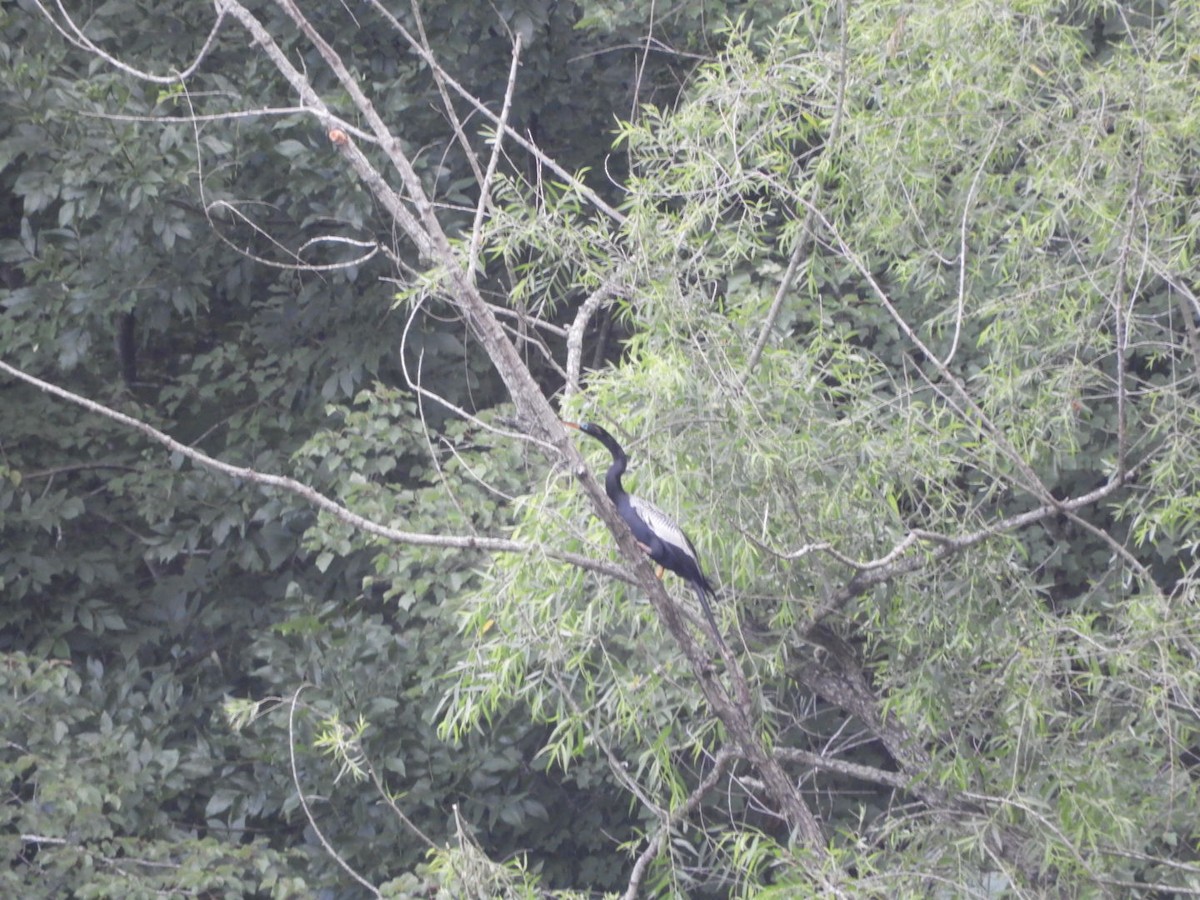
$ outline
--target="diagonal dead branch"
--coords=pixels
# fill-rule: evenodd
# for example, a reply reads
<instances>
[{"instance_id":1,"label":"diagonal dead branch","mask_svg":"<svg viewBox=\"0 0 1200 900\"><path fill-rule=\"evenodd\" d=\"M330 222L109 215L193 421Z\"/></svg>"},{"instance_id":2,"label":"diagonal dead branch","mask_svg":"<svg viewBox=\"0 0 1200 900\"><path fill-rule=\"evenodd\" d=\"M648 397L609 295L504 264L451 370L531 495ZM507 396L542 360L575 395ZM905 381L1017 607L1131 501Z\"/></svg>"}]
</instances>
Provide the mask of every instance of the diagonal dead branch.
<instances>
[{"instance_id":1,"label":"diagonal dead branch","mask_svg":"<svg viewBox=\"0 0 1200 900\"><path fill-rule=\"evenodd\" d=\"M439 68L431 68L432 75L442 101L443 107L455 138L459 143L478 184L483 190L486 181L475 152L468 139L462 122L449 95L443 74ZM432 56L433 52L426 33L419 2L412 0L410 7L415 20L422 47Z\"/></svg>"},{"instance_id":2,"label":"diagonal dead branch","mask_svg":"<svg viewBox=\"0 0 1200 900\"><path fill-rule=\"evenodd\" d=\"M578 567L630 583L635 582L621 567L573 553L550 550L515 540L461 535L442 535L404 531L379 524L356 513L305 484L289 477L275 475L226 463L179 442L147 423L35 377L0 360L0 371L29 384L38 389L140 432L171 451L206 469L236 479L286 491L300 497L315 507L331 514L344 523L374 536L398 543L418 546L499 553L540 553Z\"/></svg>"},{"instance_id":3,"label":"diagonal dead branch","mask_svg":"<svg viewBox=\"0 0 1200 900\"><path fill-rule=\"evenodd\" d=\"M218 6L242 25L301 98L304 107L317 117L325 128L341 127L341 123L311 86L305 76L294 66L257 18L236 0L217 0ZM434 250L430 236L397 194L352 142L348 140L338 145L356 172L424 257L433 258ZM371 124L376 137L386 149L394 143L376 114ZM416 174L407 166L413 182L420 186ZM370 107L365 97L357 90L355 100L360 98ZM348 80L352 80L342 66L342 72Z\"/></svg>"}]
</instances>

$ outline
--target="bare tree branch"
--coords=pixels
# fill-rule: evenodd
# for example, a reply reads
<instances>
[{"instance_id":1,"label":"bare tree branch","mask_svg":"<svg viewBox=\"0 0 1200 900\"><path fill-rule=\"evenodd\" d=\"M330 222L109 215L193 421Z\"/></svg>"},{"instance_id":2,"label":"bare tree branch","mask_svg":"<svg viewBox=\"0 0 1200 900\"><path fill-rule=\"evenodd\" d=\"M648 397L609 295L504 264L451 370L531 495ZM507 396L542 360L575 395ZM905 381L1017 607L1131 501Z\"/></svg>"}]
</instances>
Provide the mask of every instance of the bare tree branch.
<instances>
[{"instance_id":1,"label":"bare tree branch","mask_svg":"<svg viewBox=\"0 0 1200 900\"><path fill-rule=\"evenodd\" d=\"M1043 504L1025 512L1007 517L985 528L956 537L942 536L938 541L938 545L922 557L910 556L899 558L894 550L877 562L865 564L849 583L820 605L810 621L815 623L870 587L917 570L930 563L945 558L998 535L1025 527L1057 514L1069 514L1103 500L1132 479L1140 467L1132 466L1123 473L1091 491L1072 499ZM907 536L897 548L914 543ZM923 539L932 540L932 533L923 533ZM1152 580L1149 585L1157 589Z\"/></svg>"},{"instance_id":2,"label":"bare tree branch","mask_svg":"<svg viewBox=\"0 0 1200 900\"><path fill-rule=\"evenodd\" d=\"M501 127L497 130L487 168L480 185L480 194L472 227L466 277L470 281L474 281L483 234L484 217L491 204L491 189L496 170L501 154L504 134L506 130L514 92L522 42L521 36L518 32L514 40L510 70L500 117ZM460 133L461 140L465 140L465 136Z\"/></svg>"},{"instance_id":3,"label":"bare tree branch","mask_svg":"<svg viewBox=\"0 0 1200 900\"><path fill-rule=\"evenodd\" d=\"M1105 484L1076 497L1039 505L1027 511L999 519L977 530L957 535L948 535L921 529L912 529L884 555L870 560L858 560L839 551L829 542L811 542L788 552L769 547L750 532L741 531L745 538L780 560L793 561L819 551L857 572L850 583L835 595L832 603L821 607L811 619L814 623L869 587L918 570L932 563L975 546L986 540L1019 530L1056 515L1065 515L1103 540L1154 590L1159 590L1150 573L1133 555L1110 535L1080 517L1078 511L1099 503L1130 482L1145 462L1113 475ZM936 548L922 556L905 556L912 548L922 542L936 544Z\"/></svg>"},{"instance_id":4,"label":"bare tree branch","mask_svg":"<svg viewBox=\"0 0 1200 900\"><path fill-rule=\"evenodd\" d=\"M997 131L993 136L992 143L982 155L964 203L960 222L958 267L959 271L957 304L954 322L955 324L951 346L942 362L942 366L949 366L957 352L964 318L968 253L967 235L969 215L974 204L980 180L1001 133Z\"/></svg>"},{"instance_id":5,"label":"bare tree branch","mask_svg":"<svg viewBox=\"0 0 1200 900\"><path fill-rule=\"evenodd\" d=\"M235 0L216 0L219 9L234 17L251 35L255 41L301 98L304 106L330 131L341 122L314 91L306 78L290 61L264 27L247 9ZM355 171L425 258L433 258L434 252L431 237L395 192L351 141L335 142ZM400 170L406 185L415 184L426 209L429 205L420 189L419 180L405 159L392 146L395 142L376 113L367 119L377 140ZM357 104L359 100L373 113L372 107L343 66L339 66L339 81L352 83L355 89L351 95ZM294 17L303 18L292 4L284 8ZM334 56L333 51L321 40L326 52L321 55Z\"/></svg>"},{"instance_id":6,"label":"bare tree branch","mask_svg":"<svg viewBox=\"0 0 1200 900\"><path fill-rule=\"evenodd\" d=\"M447 90L442 70L438 67L431 67L431 71L454 135L461 147L478 184L483 192L487 182L473 148L471 145L462 122L455 109ZM418 0L412 0L410 7L415 20L422 47L432 58L433 52L426 33Z\"/></svg>"},{"instance_id":7,"label":"bare tree branch","mask_svg":"<svg viewBox=\"0 0 1200 900\"><path fill-rule=\"evenodd\" d=\"M202 467L232 478L286 491L300 497L314 506L333 515L339 520L366 533L397 543L449 549L512 553L539 553L572 565L630 583L635 582L621 567L577 554L544 548L509 539L455 535L442 535L405 531L382 525L357 514L305 484L289 477L269 474L249 468L228 464L181 443L146 423L28 374L0 360L0 370L45 392L140 432L175 453Z\"/></svg>"},{"instance_id":8,"label":"bare tree branch","mask_svg":"<svg viewBox=\"0 0 1200 900\"><path fill-rule=\"evenodd\" d=\"M223 23L223 14L218 6L216 20L195 58L182 70L167 76L156 75L133 67L104 50L87 37L65 8L60 0L55 0L55 5L61 17L61 21L39 0L33 0L46 19L64 39L74 46L100 58L115 68L141 80L164 85L178 84L196 71L210 51Z\"/></svg>"},{"instance_id":9,"label":"bare tree branch","mask_svg":"<svg viewBox=\"0 0 1200 900\"><path fill-rule=\"evenodd\" d=\"M150 124L186 124L193 125L204 122L236 121L249 118L270 117L283 117L301 114L308 114L309 110L301 106L291 107L270 107L205 114L193 113L183 116L119 114L107 112L81 111L78 114L86 118L100 119L105 121ZM339 123L339 127L344 130L351 126L345 123ZM362 136L369 138L364 132Z\"/></svg>"},{"instance_id":10,"label":"bare tree branch","mask_svg":"<svg viewBox=\"0 0 1200 900\"><path fill-rule=\"evenodd\" d=\"M835 759L819 754L795 748L779 747L774 752L779 759L833 772L867 782L903 789L910 785L911 779L905 774L887 771L877 768Z\"/></svg>"}]
</instances>

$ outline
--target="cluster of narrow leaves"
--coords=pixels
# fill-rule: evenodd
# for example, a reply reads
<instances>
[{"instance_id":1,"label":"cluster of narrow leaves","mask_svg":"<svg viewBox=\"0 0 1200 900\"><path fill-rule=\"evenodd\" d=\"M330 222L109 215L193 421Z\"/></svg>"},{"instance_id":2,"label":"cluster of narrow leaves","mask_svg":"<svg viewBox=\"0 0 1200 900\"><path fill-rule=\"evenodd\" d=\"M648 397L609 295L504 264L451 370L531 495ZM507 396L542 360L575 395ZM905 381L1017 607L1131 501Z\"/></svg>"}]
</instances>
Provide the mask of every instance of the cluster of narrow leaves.
<instances>
[{"instance_id":1,"label":"cluster of narrow leaves","mask_svg":"<svg viewBox=\"0 0 1200 900\"><path fill-rule=\"evenodd\" d=\"M1105 6L1069 14L1039 3L1006 9L972 3L953 14L857 4L810 8L774 27L734 28L719 59L701 68L678 109L647 109L620 132L632 166L620 271L630 337L620 367L592 375L572 414L599 419L619 435L636 460L627 484L679 516L725 589L721 606L758 691L762 727L780 747L902 773L906 791L883 779L798 767L840 863L854 867L861 889L920 893L946 883L973 892L1196 887L1196 600L1196 446L1199 306L1192 271L1198 210L1196 22L1181 11ZM812 868L790 856L744 785L711 796L706 815L672 819L726 748L662 629L634 591L544 560L508 559L500 570L504 607L481 606L467 625L482 637L461 670L445 728L458 735L519 700L553 728L546 751L562 763L598 751L622 768L627 789L673 838L658 872L673 891L723 886L756 894L769 881L811 886ZM526 504L522 533L571 549L602 553L608 536L587 523L565 476ZM823 665L812 636L826 630L853 648L875 700L876 723L811 688L810 667ZM570 246L577 220L545 214L539 238L548 247ZM912 752L885 751L882 721L902 726ZM534 241L533 233L514 228L501 238Z\"/></svg>"}]
</instances>

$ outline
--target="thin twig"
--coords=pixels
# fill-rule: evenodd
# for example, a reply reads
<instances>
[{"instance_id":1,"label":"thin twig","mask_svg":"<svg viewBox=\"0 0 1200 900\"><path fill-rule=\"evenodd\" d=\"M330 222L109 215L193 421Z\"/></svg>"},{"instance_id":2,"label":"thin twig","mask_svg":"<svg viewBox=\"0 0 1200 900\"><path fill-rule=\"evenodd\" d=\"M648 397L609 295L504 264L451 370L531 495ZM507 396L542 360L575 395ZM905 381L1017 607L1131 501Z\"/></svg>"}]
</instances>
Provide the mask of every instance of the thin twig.
<instances>
[{"instance_id":1,"label":"thin twig","mask_svg":"<svg viewBox=\"0 0 1200 900\"><path fill-rule=\"evenodd\" d=\"M1114 315L1116 366L1117 468L1119 473L1125 468L1128 445L1128 424L1126 376L1129 330L1133 304L1138 292L1136 288L1128 290L1130 308L1127 314L1123 306L1123 295L1126 291L1128 260L1136 224L1139 219L1142 205L1140 193L1145 148L1139 144L1138 162L1129 200L1129 220L1123 235L1116 276L1111 298Z\"/></svg>"},{"instance_id":2,"label":"thin twig","mask_svg":"<svg viewBox=\"0 0 1200 900\"><path fill-rule=\"evenodd\" d=\"M515 86L522 44L521 34L517 33L514 40L509 75L500 116L501 126L496 131L486 172L480 185L480 194L472 227L470 246L467 263L467 278L469 282L474 280L483 233L484 217L491 203L491 187L502 151L503 143L502 139L507 127Z\"/></svg>"},{"instance_id":3,"label":"thin twig","mask_svg":"<svg viewBox=\"0 0 1200 900\"><path fill-rule=\"evenodd\" d=\"M467 161L481 190L485 187L486 180L479 166L479 162L467 136L463 125L447 91L442 71L437 67L430 67L432 75L442 100L443 107L449 120L453 134L462 148ZM422 45L432 57L432 48L429 43L420 9L419 0L412 0L410 6Z\"/></svg>"},{"instance_id":4,"label":"thin twig","mask_svg":"<svg viewBox=\"0 0 1200 900\"><path fill-rule=\"evenodd\" d=\"M848 244L836 225L808 200L797 195L798 202L805 204L815 215L836 246L839 253L854 267L904 336L937 371L959 399L962 408L955 407L965 422L985 435L1027 480L1027 489L1039 501L1057 508L1060 504L1029 463L985 412L963 383L935 354L898 310L871 270Z\"/></svg>"},{"instance_id":5,"label":"thin twig","mask_svg":"<svg viewBox=\"0 0 1200 900\"><path fill-rule=\"evenodd\" d=\"M649 865L661 850L668 837L673 823L690 817L699 805L724 774L729 765L740 757L730 746L723 746L714 757L712 768L678 809L671 811L654 836L647 841L647 845L639 855L631 870L626 889L620 900L635 900Z\"/></svg>"},{"instance_id":6,"label":"thin twig","mask_svg":"<svg viewBox=\"0 0 1200 900\"><path fill-rule=\"evenodd\" d=\"M618 223L623 223L626 217L608 204L594 191L565 169L532 142L515 130L501 122L499 116L445 71L435 56L420 43L379 0L370 0L371 4L405 40L430 68L438 73L445 83L507 135L515 143L524 149L589 201L597 209Z\"/></svg>"},{"instance_id":7,"label":"thin twig","mask_svg":"<svg viewBox=\"0 0 1200 900\"><path fill-rule=\"evenodd\" d=\"M977 169L965 201L960 222L960 236L958 293L954 332L951 346L942 362L942 366L949 366L957 352L964 318L967 264L968 254L967 242L968 218L974 203L981 177L999 138L1001 131L997 130Z\"/></svg>"},{"instance_id":8,"label":"thin twig","mask_svg":"<svg viewBox=\"0 0 1200 900\"><path fill-rule=\"evenodd\" d=\"M308 804L299 776L296 761L294 723L296 708L300 695L309 685L301 684L293 694L289 708L288 727L289 756L292 779L297 792L298 799L309 824L327 854L336 861L341 868L376 897L383 898L382 893L369 881L355 870L336 850L325 837L317 823Z\"/></svg>"},{"instance_id":9,"label":"thin twig","mask_svg":"<svg viewBox=\"0 0 1200 900\"><path fill-rule=\"evenodd\" d=\"M526 433L500 429L481 419L467 410L424 386L420 378L414 378L408 367L408 363L403 351L408 345L408 337L414 322L427 298L422 296L412 304L400 341L401 352L399 356L402 370L407 387L422 397L429 399L463 419L489 432L504 438L525 441L535 444L552 456L556 449L546 442ZM418 359L418 370L422 360Z\"/></svg>"},{"instance_id":10,"label":"thin twig","mask_svg":"<svg viewBox=\"0 0 1200 900\"><path fill-rule=\"evenodd\" d=\"M790 292L801 262L811 243L814 214L823 194L823 182L816 181L812 201L808 207L786 270L774 297L755 344L746 362L743 377L743 382L756 369L783 307L784 302ZM841 0L838 5L839 25L839 61L837 95L828 137L825 143L825 152L832 152L839 142L849 74L848 0Z\"/></svg>"},{"instance_id":11,"label":"thin twig","mask_svg":"<svg viewBox=\"0 0 1200 900\"><path fill-rule=\"evenodd\" d=\"M224 113L190 114L185 116L124 114L84 110L77 113L82 117L117 122L153 124L186 124L193 125L199 122L235 121L239 119L276 116L283 117L312 112L304 107L294 106L292 107L270 107L258 109L229 111Z\"/></svg>"}]
</instances>

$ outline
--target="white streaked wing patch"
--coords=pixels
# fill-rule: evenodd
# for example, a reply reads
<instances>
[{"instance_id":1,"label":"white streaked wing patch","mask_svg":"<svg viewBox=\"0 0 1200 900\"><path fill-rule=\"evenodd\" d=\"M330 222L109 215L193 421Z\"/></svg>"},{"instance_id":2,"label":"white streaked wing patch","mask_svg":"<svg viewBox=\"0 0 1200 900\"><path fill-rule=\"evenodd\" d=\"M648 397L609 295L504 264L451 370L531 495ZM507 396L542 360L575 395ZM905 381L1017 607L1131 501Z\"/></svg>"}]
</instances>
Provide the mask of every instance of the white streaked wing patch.
<instances>
[{"instance_id":1,"label":"white streaked wing patch","mask_svg":"<svg viewBox=\"0 0 1200 900\"><path fill-rule=\"evenodd\" d=\"M685 551L698 562L695 551L690 541L678 525L660 509L648 501L638 497L630 496L630 502L632 507L660 539Z\"/></svg>"}]
</instances>

